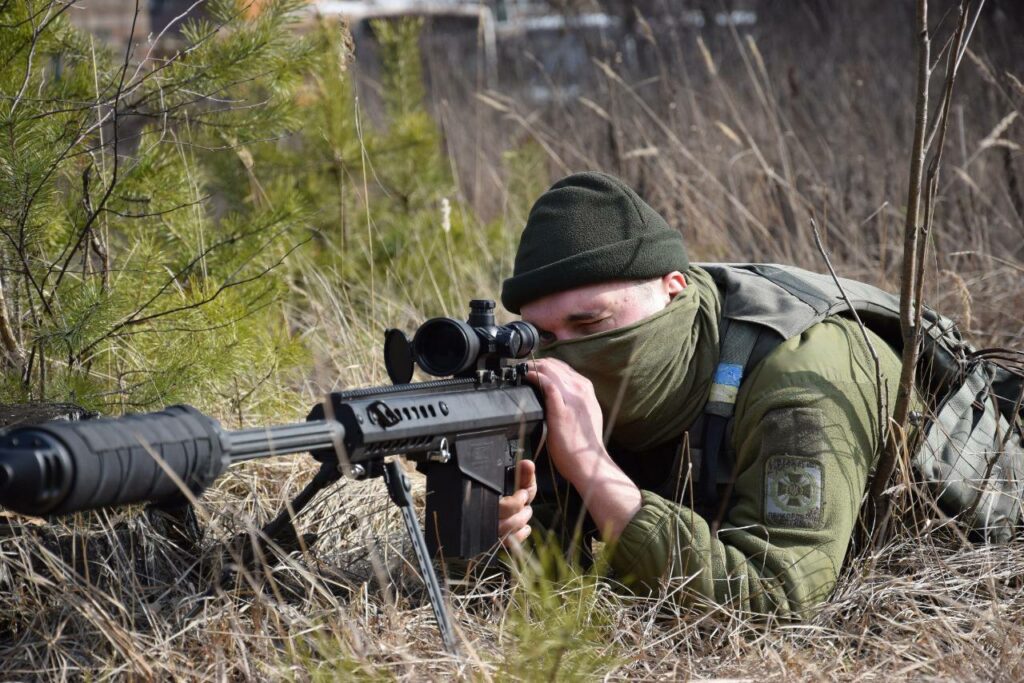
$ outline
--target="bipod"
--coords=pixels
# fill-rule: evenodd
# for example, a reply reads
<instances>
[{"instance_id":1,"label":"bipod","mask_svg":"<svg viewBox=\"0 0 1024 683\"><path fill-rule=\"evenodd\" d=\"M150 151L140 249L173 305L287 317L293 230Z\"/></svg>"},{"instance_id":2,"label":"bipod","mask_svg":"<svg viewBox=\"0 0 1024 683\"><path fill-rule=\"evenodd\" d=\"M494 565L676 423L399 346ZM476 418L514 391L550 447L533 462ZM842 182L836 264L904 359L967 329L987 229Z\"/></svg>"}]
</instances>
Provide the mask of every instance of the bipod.
<instances>
[{"instance_id":1,"label":"bipod","mask_svg":"<svg viewBox=\"0 0 1024 683\"><path fill-rule=\"evenodd\" d=\"M449 612L413 506L410 483L396 458L386 462L382 468L372 472L369 476L383 476L391 499L400 510L428 595L444 648L451 654L456 655L457 649ZM325 461L315 476L275 518L263 526L258 536L261 554L266 552L266 545L272 543L286 552L300 549L303 544L310 545L316 540L315 534L304 535L300 538L292 522L318 493L342 476L336 461ZM249 545L243 555L241 565L248 566L257 560L257 550ZM216 584L222 586L234 575L234 570L225 570ZM366 471L361 466L358 471L362 477L366 477Z\"/></svg>"},{"instance_id":2,"label":"bipod","mask_svg":"<svg viewBox=\"0 0 1024 683\"><path fill-rule=\"evenodd\" d=\"M321 490L340 479L342 475L337 462L332 460L322 462L321 467L313 478L293 499L289 504L282 509L275 518L263 526L259 536L277 544L287 551L297 550L301 547L293 521Z\"/></svg>"},{"instance_id":3,"label":"bipod","mask_svg":"<svg viewBox=\"0 0 1024 683\"><path fill-rule=\"evenodd\" d=\"M411 485L397 459L393 459L385 464L384 477L392 501L400 508L407 532L414 550L419 568L428 592L429 599L444 647L450 654L457 655L457 649L449 613L417 518L414 509L410 493Z\"/></svg>"},{"instance_id":4,"label":"bipod","mask_svg":"<svg viewBox=\"0 0 1024 683\"><path fill-rule=\"evenodd\" d=\"M246 533L237 534L222 549L223 557L233 556L237 563L236 567L225 567L200 598L196 605L188 614L188 618L194 618L201 609L204 601L214 596L218 590L228 584L237 576L238 568L249 569L258 564L267 555L271 543L286 554L313 545L317 539L317 534L306 534L300 537L292 522L320 491L341 478L341 474L335 461L323 462L313 479L269 522L261 528L255 539Z\"/></svg>"}]
</instances>

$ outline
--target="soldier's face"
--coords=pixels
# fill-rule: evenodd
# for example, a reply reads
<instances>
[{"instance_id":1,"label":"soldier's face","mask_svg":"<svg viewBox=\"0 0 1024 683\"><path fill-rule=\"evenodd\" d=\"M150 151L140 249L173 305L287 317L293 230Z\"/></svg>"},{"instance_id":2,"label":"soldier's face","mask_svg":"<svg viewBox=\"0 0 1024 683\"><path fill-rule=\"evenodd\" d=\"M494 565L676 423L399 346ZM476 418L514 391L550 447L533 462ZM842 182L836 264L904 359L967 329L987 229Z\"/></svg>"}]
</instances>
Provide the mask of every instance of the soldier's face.
<instances>
[{"instance_id":1,"label":"soldier's face","mask_svg":"<svg viewBox=\"0 0 1024 683\"><path fill-rule=\"evenodd\" d=\"M664 276L646 281L617 281L588 285L550 295L521 306L522 319L538 327L542 344L549 344L607 331L635 323L663 309L673 298L687 286L685 278L680 272L674 271Z\"/></svg>"}]
</instances>

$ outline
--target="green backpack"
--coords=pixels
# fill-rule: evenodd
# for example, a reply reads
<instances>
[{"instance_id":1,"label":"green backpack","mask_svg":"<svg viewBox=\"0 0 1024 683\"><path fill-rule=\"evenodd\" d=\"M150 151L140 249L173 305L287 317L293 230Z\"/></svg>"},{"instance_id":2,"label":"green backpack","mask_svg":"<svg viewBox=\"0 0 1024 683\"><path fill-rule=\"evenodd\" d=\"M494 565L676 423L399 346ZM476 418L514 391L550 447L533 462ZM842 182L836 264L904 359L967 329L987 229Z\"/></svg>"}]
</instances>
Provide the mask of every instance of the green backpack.
<instances>
[{"instance_id":1,"label":"green backpack","mask_svg":"<svg viewBox=\"0 0 1024 683\"><path fill-rule=\"evenodd\" d=\"M1004 365L993 361L994 352L980 352L964 341L954 322L926 308L916 386L928 405L925 414L911 416L923 432L912 461L917 476L932 492L943 512L961 522L972 535L988 542L1005 542L1011 539L1022 521L1021 507L1024 496L1024 374L1012 367L1014 352L1002 352ZM733 477L727 447L736 396L744 375L781 342L798 335L828 316L857 314L863 323L900 353L902 346L898 297L870 285L841 278L841 291L832 277L793 267L763 264L697 264L712 276L722 295L721 348L720 361L702 419L699 452L694 454L698 509L712 509L722 485Z\"/></svg>"}]
</instances>

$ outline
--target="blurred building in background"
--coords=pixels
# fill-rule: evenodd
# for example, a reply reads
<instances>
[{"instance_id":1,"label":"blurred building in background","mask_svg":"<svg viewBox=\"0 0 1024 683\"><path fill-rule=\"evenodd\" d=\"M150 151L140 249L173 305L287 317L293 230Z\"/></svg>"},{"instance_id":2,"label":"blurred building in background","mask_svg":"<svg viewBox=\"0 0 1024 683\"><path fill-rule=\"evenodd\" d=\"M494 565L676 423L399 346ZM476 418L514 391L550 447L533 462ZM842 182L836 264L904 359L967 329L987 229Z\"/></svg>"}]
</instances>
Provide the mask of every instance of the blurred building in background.
<instances>
[{"instance_id":1,"label":"blurred building in background","mask_svg":"<svg viewBox=\"0 0 1024 683\"><path fill-rule=\"evenodd\" d=\"M758 14L816 16L823 20L836 11L834 0L646 0L308 0L307 16L343 17L357 24L368 19L407 16L432 17L485 16L501 31L507 33L556 30L565 33L579 28L620 26L630 31L639 24L656 22L659 31L680 27L705 28L752 25L757 23ZM136 41L142 41L153 35L178 33L184 17L202 14L204 0L78 0L69 14L73 22L102 39L116 45L124 45L133 34ZM1024 16L1024 3L1019 0L989 0L989 11L1009 16L1017 21ZM251 0L245 11L258 14L268 0Z\"/></svg>"},{"instance_id":2,"label":"blurred building in background","mask_svg":"<svg viewBox=\"0 0 1024 683\"><path fill-rule=\"evenodd\" d=\"M412 17L422 20L420 44L428 90L433 80L460 91L457 99L483 89L498 89L538 104L551 101L556 82L562 96L576 96L592 84L594 59L614 64L618 70L642 78L656 73L665 62L666 50L694 45L697 33L710 49L735 41L734 27L760 40L805 41L813 39L832 40L837 32L848 31L852 5L831 0L309 0L298 25L306 28L321 20L343 19L349 27L356 50L356 72L365 82L380 75L373 21ZM160 36L158 51L177 49L185 20L203 13L204 0L78 0L69 13L75 23L116 47L146 44ZM988 17L997 23L1024 28L1024 0L989 0ZM860 11L913 12L912 3L893 3L889 0L860 0ZM250 0L244 10L256 16L268 0ZM936 17L955 4L955 0L934 0ZM1011 27L1000 35L1021 34Z\"/></svg>"},{"instance_id":3,"label":"blurred building in background","mask_svg":"<svg viewBox=\"0 0 1024 683\"><path fill-rule=\"evenodd\" d=\"M152 34L157 35L169 28L169 32L175 35L179 35L182 22L181 16L198 16L202 11L203 3L197 3L193 0L138 0L140 6L145 5L149 16Z\"/></svg>"},{"instance_id":4,"label":"blurred building in background","mask_svg":"<svg viewBox=\"0 0 1024 683\"><path fill-rule=\"evenodd\" d=\"M124 47L130 39L137 43L143 43L162 33L175 37L179 35L183 17L196 17L201 15L203 3L192 0L77 0L67 13L72 23L89 32L98 38L117 47Z\"/></svg>"},{"instance_id":5,"label":"blurred building in background","mask_svg":"<svg viewBox=\"0 0 1024 683\"><path fill-rule=\"evenodd\" d=\"M718 0L667 1L663 0L608 0L604 2L581 3L564 0L544 1L536 0L308 0L308 16L342 17L356 24L369 19L408 16L431 17L481 17L508 32L566 30L585 27L631 24L637 16L667 18L692 26L725 25L730 21L741 25L756 21L755 0L731 0L728 12ZM204 3L193 0L79 0L69 14L72 22L112 45L125 45L133 35L136 41L144 41L155 35L177 35L185 17L201 15ZM258 14L267 0L252 0L246 11L252 14Z\"/></svg>"},{"instance_id":6,"label":"blurred building in background","mask_svg":"<svg viewBox=\"0 0 1024 683\"><path fill-rule=\"evenodd\" d=\"M123 47L134 34L136 41L150 33L150 14L147 5L157 0L140 0L137 14L132 0L86 0L68 9L68 15L73 23L101 40Z\"/></svg>"},{"instance_id":7,"label":"blurred building in background","mask_svg":"<svg viewBox=\"0 0 1024 683\"><path fill-rule=\"evenodd\" d=\"M802 130L801 145L823 139L823 131L857 131L842 142L818 150L825 166L872 139L872 152L902 148L909 96L914 92L913 0L513 0L309 0L297 25L309 29L322 20L345 20L354 41L355 60L350 73L368 122L386 122L377 22L413 17L422 21L419 44L427 107L439 123L452 164L464 177L467 196L479 207L498 212L477 170L530 139L553 151L568 134L576 141L564 163L606 168L644 187L663 162L658 144L671 133L692 136L692 144L718 145L712 133L737 112L735 101L756 113L765 104L765 86L772 101L785 109L785 124L772 123L771 131ZM135 59L143 59L156 36L161 36L156 53L173 51L181 45L182 18L204 8L203 0L136 0L110 0L78 0L68 13L76 24L122 48L132 35ZM1017 73L1024 62L1024 0L987 0L969 62L988 74ZM957 0L930 0L933 23L952 21ZM1019 196L1018 150L1003 149L1014 196ZM846 165L847 175L831 184L849 188L865 166ZM655 199L683 215L685 207L673 194ZM265 5L264 0L253 0L246 10L256 16ZM730 145L741 139L729 126L724 128ZM977 123L992 130L1006 111L994 119ZM733 159L719 173L731 179ZM729 99L717 96L725 87L731 88Z\"/></svg>"}]
</instances>

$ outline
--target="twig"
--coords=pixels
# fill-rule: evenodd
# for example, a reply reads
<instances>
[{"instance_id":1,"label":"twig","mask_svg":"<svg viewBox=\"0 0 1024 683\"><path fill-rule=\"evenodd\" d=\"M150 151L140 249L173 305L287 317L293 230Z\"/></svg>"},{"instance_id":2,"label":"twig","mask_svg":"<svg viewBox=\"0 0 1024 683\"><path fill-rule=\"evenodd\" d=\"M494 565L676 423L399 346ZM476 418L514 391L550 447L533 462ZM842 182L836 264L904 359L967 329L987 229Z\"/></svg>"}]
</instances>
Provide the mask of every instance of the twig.
<instances>
[{"instance_id":1,"label":"twig","mask_svg":"<svg viewBox=\"0 0 1024 683\"><path fill-rule=\"evenodd\" d=\"M887 385L883 383L879 356L871 339L867 329L845 291L839 278L823 245L816 221L812 217L811 225L816 245L843 300L845 301L853 318L858 326L871 356L874 364L876 386L878 391L876 408L879 421L879 430L880 444L885 444L888 425L888 398Z\"/></svg>"},{"instance_id":2,"label":"twig","mask_svg":"<svg viewBox=\"0 0 1024 683\"><path fill-rule=\"evenodd\" d=\"M111 144L113 154L111 176L109 183L95 209L89 213L85 225L81 228L77 239L58 272L51 290L55 296L62 281L68 271L72 258L79 248L91 233L93 225L107 203L119 181L120 160L118 152L119 132L119 105L124 94L125 78L129 66L131 53L131 38L134 34L139 14L139 0L135 0L135 8L130 29L128 45L125 50L112 108L112 129L113 139ZM51 269L44 275L42 285L46 285Z\"/></svg>"},{"instance_id":3,"label":"twig","mask_svg":"<svg viewBox=\"0 0 1024 683\"><path fill-rule=\"evenodd\" d=\"M304 239L291 247L274 263L253 275L233 280L241 266L232 275L227 281L222 284L211 294L196 302L141 316L139 315L156 301L163 292L184 273L189 271L210 252L217 248L237 241L237 237L218 242L202 252L163 285L158 293L120 322L113 325L101 336L87 345L77 354L80 360L105 339L115 336L124 328L141 324L188 310L198 309L215 300L226 290L256 281L280 266L294 251L310 241L312 237ZM284 233L282 229L256 251L259 253L277 237Z\"/></svg>"},{"instance_id":4,"label":"twig","mask_svg":"<svg viewBox=\"0 0 1024 683\"><path fill-rule=\"evenodd\" d=\"M8 314L2 279L0 279L0 341L2 341L4 350L13 367L21 372L25 359L25 355L24 350L19 343L15 334Z\"/></svg>"}]
</instances>

